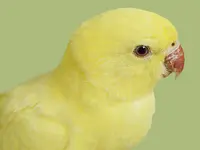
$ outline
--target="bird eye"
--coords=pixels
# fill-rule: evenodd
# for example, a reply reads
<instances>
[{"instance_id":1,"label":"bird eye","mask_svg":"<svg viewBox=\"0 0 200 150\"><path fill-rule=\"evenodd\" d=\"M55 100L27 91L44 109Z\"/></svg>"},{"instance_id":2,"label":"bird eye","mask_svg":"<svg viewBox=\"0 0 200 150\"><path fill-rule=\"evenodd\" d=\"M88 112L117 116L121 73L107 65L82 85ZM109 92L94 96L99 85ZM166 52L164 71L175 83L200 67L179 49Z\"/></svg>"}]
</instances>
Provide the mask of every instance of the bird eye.
<instances>
[{"instance_id":1,"label":"bird eye","mask_svg":"<svg viewBox=\"0 0 200 150\"><path fill-rule=\"evenodd\" d=\"M175 46L176 43L174 41L171 45L172 47Z\"/></svg>"},{"instance_id":2,"label":"bird eye","mask_svg":"<svg viewBox=\"0 0 200 150\"><path fill-rule=\"evenodd\" d=\"M150 48L148 46L142 45L140 45L136 47L133 52L136 56L140 57L144 57L150 53Z\"/></svg>"}]
</instances>

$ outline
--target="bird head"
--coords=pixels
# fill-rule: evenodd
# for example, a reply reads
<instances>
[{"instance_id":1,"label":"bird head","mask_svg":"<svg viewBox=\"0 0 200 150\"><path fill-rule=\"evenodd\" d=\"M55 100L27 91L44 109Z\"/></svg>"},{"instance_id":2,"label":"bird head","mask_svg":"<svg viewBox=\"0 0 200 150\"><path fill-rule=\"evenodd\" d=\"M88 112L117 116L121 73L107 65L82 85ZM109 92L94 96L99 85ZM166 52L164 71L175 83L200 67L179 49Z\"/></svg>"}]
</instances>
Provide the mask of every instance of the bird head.
<instances>
[{"instance_id":1,"label":"bird head","mask_svg":"<svg viewBox=\"0 0 200 150\"><path fill-rule=\"evenodd\" d=\"M73 59L82 71L89 82L91 82L94 86L103 88L112 95L118 96L118 98L130 99L151 91L159 80L168 76L173 72L175 72L177 76L182 72L184 65L184 55L183 50L178 39L178 35L176 29L169 20L155 13L144 10L133 8L121 8L108 11L94 17L84 22L76 31L73 35L69 43L68 47L63 63L65 64L66 60Z\"/></svg>"}]
</instances>

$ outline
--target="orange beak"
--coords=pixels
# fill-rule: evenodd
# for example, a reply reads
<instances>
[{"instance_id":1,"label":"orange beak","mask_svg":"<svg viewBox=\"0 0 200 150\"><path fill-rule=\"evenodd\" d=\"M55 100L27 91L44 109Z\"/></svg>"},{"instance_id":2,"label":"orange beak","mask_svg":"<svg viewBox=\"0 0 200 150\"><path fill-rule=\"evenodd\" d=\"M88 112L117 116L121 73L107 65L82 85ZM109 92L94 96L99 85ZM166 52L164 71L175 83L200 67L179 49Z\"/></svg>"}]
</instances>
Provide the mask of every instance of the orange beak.
<instances>
[{"instance_id":1,"label":"orange beak","mask_svg":"<svg viewBox=\"0 0 200 150\"><path fill-rule=\"evenodd\" d=\"M184 63L185 61L183 48L182 48L180 44L179 47L171 53L166 56L165 59L164 64L166 68L166 72L167 70L166 74L163 74L163 76L164 78L168 76L172 73L174 72L176 75L177 78L183 70L184 68Z\"/></svg>"}]
</instances>

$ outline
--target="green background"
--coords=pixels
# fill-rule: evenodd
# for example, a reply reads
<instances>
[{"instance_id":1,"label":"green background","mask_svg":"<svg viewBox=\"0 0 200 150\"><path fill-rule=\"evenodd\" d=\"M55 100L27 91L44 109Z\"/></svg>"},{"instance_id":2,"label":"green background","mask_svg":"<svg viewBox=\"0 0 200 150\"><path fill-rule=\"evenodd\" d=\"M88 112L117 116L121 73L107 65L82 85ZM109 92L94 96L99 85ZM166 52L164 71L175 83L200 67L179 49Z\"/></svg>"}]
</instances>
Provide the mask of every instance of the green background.
<instances>
[{"instance_id":1,"label":"green background","mask_svg":"<svg viewBox=\"0 0 200 150\"><path fill-rule=\"evenodd\" d=\"M135 150L198 150L200 147L200 96L199 84L200 72L200 51L199 46L200 42L199 34L200 36L200 2L193 0L188 1L174 0L167 0L163 1L155 0L106 0L97 1L93 0L37 0L0 0L0 87L0 91L6 90L33 77L52 69L58 64L62 57L71 34L79 25L83 21L97 14L109 9L121 7L136 7L156 12L172 21L178 30L180 40L185 51L186 59L185 69L181 76L176 81L173 75L161 81L156 88L157 109L154 118L152 127L148 135L138 146Z\"/></svg>"}]
</instances>

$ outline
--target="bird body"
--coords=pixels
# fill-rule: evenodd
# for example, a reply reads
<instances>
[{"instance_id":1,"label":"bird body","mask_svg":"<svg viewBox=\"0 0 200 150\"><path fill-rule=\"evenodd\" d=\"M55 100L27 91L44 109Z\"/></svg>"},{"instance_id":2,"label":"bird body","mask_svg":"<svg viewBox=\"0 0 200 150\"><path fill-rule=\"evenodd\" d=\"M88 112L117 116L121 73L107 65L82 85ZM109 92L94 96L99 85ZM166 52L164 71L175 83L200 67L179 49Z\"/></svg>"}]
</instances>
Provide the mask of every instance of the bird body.
<instances>
[{"instance_id":1,"label":"bird body","mask_svg":"<svg viewBox=\"0 0 200 150\"><path fill-rule=\"evenodd\" d=\"M1 98L0 116L1 118L1 135L0 142L1 140L0 150L10 150L17 149L22 150L30 147L34 150L40 150L44 148L50 150L63 150L68 146L71 136L80 136L84 145L88 143L88 146L85 147L78 142L74 146L81 146L80 150L85 150L89 148L98 147L98 149L104 149L117 150L130 149L144 137L149 129L150 128L155 107L155 101L153 92L150 93L134 101L122 101L118 103L113 103L112 98L106 97L107 93L98 90L92 87L90 87L94 95L85 96L86 99L91 100L89 104L85 102L83 105L79 105L71 99L67 101L59 91L55 90L57 86L52 86L51 80L45 76L45 78L42 77L22 85L10 91ZM92 104L92 98L97 99ZM96 98L97 95L100 95L99 99ZM92 85L86 85L87 87Z\"/></svg>"},{"instance_id":2,"label":"bird body","mask_svg":"<svg viewBox=\"0 0 200 150\"><path fill-rule=\"evenodd\" d=\"M178 58L171 60L176 56L183 55L183 51L179 44L174 43L176 47L172 47L170 44L177 40L177 34L175 29L169 21L153 13L141 10L128 8L118 9L104 13L82 24L72 37L68 45L67 50L61 63L56 69L50 72L23 83L4 93L0 97L0 150L106 150L130 150L138 144L147 133L151 126L153 115L155 111L155 99L153 90L156 84L164 75L168 75L172 72L180 73L183 68L183 59ZM169 52L175 56L168 58ZM173 63L180 65L173 66ZM173 54L179 50L179 53Z\"/></svg>"}]
</instances>

